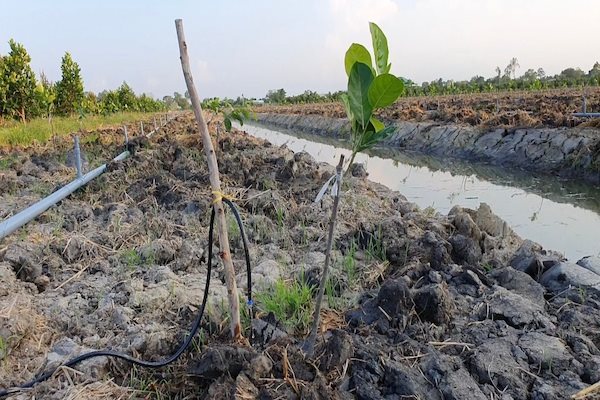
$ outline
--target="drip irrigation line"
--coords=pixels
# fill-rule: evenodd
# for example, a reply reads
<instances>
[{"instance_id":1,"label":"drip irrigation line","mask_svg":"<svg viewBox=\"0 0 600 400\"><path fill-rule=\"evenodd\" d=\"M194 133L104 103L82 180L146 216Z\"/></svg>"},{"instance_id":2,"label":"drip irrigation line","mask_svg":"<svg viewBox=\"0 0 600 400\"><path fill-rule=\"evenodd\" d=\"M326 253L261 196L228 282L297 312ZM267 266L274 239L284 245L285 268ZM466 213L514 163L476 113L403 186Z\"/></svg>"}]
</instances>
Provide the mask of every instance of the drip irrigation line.
<instances>
[{"instance_id":1,"label":"drip irrigation line","mask_svg":"<svg viewBox=\"0 0 600 400\"><path fill-rule=\"evenodd\" d=\"M71 367L85 360L97 357L114 357L139 366L147 368L158 368L163 367L177 360L185 351L190 345L193 339L199 330L205 309L208 297L212 267L213 245L215 212L213 207L211 213L208 237L208 254L206 282L201 305L197 315L187 336L184 341L174 353L165 359L158 361L147 361L135 358L127 354L116 351L108 350L91 351L76 357L40 375L34 379L19 386L12 388L0 390L0 398L16 393L22 390L31 388L35 385L44 381L53 376L56 371L63 366L67 367ZM251 268L248 245L248 240L246 235L241 217L237 208L230 200L224 198L221 200L229 206L235 218L242 237L248 278L247 304L250 309L251 318L254 318L254 306L252 298L251 283Z\"/></svg>"},{"instance_id":2,"label":"drip irrigation line","mask_svg":"<svg viewBox=\"0 0 600 400\"><path fill-rule=\"evenodd\" d=\"M31 205L24 210L0 222L0 240L12 233L38 216L57 203L102 174L105 173L110 163L106 163L93 170L82 175L79 143L79 139L76 135L75 140L75 157L77 176L75 179L46 197ZM124 127L125 139L124 151L112 160L112 162L124 160L134 152L135 146L129 140L126 124ZM164 126L170 121L166 117L166 122ZM147 137L153 133L152 131Z\"/></svg>"}]
</instances>

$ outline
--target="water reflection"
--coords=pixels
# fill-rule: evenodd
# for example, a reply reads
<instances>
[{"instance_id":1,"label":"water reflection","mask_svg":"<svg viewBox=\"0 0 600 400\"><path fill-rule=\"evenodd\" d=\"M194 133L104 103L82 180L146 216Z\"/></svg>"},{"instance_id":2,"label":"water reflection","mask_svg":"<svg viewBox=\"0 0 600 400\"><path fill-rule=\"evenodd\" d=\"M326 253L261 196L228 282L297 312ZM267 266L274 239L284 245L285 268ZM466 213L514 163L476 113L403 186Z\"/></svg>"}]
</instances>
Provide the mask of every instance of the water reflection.
<instances>
[{"instance_id":1,"label":"water reflection","mask_svg":"<svg viewBox=\"0 0 600 400\"><path fill-rule=\"evenodd\" d=\"M494 166L477 165L385 149L357 155L356 161L365 163L370 179L398 191L423 208L431 206L445 215L455 204L476 209L481 202L488 203L497 214L507 221L518 234L540 243L546 248L562 252L570 259L575 260L587 255L600 254L600 188L585 183L564 181L554 178L536 176L523 172L508 171ZM293 151L306 151L319 161L336 165L340 154L350 155L350 151L338 142L315 136L289 132L284 133L256 125L245 125L242 129L254 136L266 139L276 145L285 145Z\"/></svg>"}]
</instances>

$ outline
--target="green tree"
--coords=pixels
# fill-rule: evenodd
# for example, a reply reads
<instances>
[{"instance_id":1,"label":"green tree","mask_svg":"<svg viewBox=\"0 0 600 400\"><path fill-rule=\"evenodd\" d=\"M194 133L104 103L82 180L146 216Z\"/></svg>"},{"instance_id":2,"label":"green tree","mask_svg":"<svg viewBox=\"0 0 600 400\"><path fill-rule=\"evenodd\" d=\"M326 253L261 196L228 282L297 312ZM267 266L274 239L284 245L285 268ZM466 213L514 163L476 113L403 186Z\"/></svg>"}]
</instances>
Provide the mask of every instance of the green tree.
<instances>
[{"instance_id":1,"label":"green tree","mask_svg":"<svg viewBox=\"0 0 600 400\"><path fill-rule=\"evenodd\" d=\"M280 104L284 103L286 100L286 92L282 87L281 89L275 90L269 90L266 95L264 99L265 103L269 103Z\"/></svg>"},{"instance_id":2,"label":"green tree","mask_svg":"<svg viewBox=\"0 0 600 400\"><path fill-rule=\"evenodd\" d=\"M124 81L121 86L118 88L116 93L118 98L119 110L122 111L137 111L138 107L137 100L135 93L131 87Z\"/></svg>"},{"instance_id":3,"label":"green tree","mask_svg":"<svg viewBox=\"0 0 600 400\"><path fill-rule=\"evenodd\" d=\"M81 109L82 109L83 103L85 97L84 92L84 88L79 65L73 60L71 54L66 52L62 59L61 66L61 80L56 85L56 108L58 113L64 115L69 115Z\"/></svg>"},{"instance_id":4,"label":"green tree","mask_svg":"<svg viewBox=\"0 0 600 400\"><path fill-rule=\"evenodd\" d=\"M99 113L99 106L97 96L92 92L86 92L84 98L82 102L82 108L85 113L95 114Z\"/></svg>"},{"instance_id":5,"label":"green tree","mask_svg":"<svg viewBox=\"0 0 600 400\"><path fill-rule=\"evenodd\" d=\"M543 68L540 67L539 69L538 67L537 74L540 79L544 79L546 76L546 74Z\"/></svg>"},{"instance_id":6,"label":"green tree","mask_svg":"<svg viewBox=\"0 0 600 400\"><path fill-rule=\"evenodd\" d=\"M101 114L106 115L120 111L122 109L117 92L113 90L105 90L98 94L97 98L98 104L98 109Z\"/></svg>"},{"instance_id":7,"label":"green tree","mask_svg":"<svg viewBox=\"0 0 600 400\"><path fill-rule=\"evenodd\" d=\"M588 74L588 78L590 82L591 85L595 85L600 84L600 63L596 62L591 69Z\"/></svg>"},{"instance_id":8,"label":"green tree","mask_svg":"<svg viewBox=\"0 0 600 400\"><path fill-rule=\"evenodd\" d=\"M6 95L7 87L6 89L5 79L3 79L4 63L4 56L0 55L0 122L5 115Z\"/></svg>"},{"instance_id":9,"label":"green tree","mask_svg":"<svg viewBox=\"0 0 600 400\"><path fill-rule=\"evenodd\" d=\"M154 112L166 109L165 108L164 103L158 100L157 100L146 94L143 94L138 97L138 107L139 111L146 112Z\"/></svg>"},{"instance_id":10,"label":"green tree","mask_svg":"<svg viewBox=\"0 0 600 400\"><path fill-rule=\"evenodd\" d=\"M0 74L0 95L3 99L0 104L3 108L1 111L2 115L20 118L24 123L28 117L34 117L37 113L36 94L36 87L37 85L35 75L30 66L31 58L22 44L20 44L11 39L9 42L10 50L9 55L2 58L2 70Z\"/></svg>"},{"instance_id":11,"label":"green tree","mask_svg":"<svg viewBox=\"0 0 600 400\"><path fill-rule=\"evenodd\" d=\"M40 81L36 88L36 96L37 106L41 113L45 117L50 117L53 110L55 99L56 101L56 87L53 83L49 81L45 74L41 71L40 77Z\"/></svg>"},{"instance_id":12,"label":"green tree","mask_svg":"<svg viewBox=\"0 0 600 400\"><path fill-rule=\"evenodd\" d=\"M177 107L174 99L172 96L167 95L162 98L162 102L165 104L166 109L170 109L168 110L174 109Z\"/></svg>"},{"instance_id":13,"label":"green tree","mask_svg":"<svg viewBox=\"0 0 600 400\"><path fill-rule=\"evenodd\" d=\"M173 98L176 105L182 110L191 109L191 104L189 100L183 95L177 92L174 92L174 94Z\"/></svg>"}]
</instances>

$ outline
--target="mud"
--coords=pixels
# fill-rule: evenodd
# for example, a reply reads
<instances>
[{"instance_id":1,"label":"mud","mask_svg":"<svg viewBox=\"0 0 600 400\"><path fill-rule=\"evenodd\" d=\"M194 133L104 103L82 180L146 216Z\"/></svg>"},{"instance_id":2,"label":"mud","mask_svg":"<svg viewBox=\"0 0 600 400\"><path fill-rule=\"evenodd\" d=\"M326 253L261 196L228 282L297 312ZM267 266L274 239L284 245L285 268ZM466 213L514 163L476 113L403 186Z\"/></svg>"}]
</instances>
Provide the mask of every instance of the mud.
<instances>
[{"instance_id":1,"label":"mud","mask_svg":"<svg viewBox=\"0 0 600 400\"><path fill-rule=\"evenodd\" d=\"M577 266L595 279L580 279L559 255L519 237L483 203L478 210L455 208L447 216L423 212L401 195L358 175L349 178L342 198L331 274L337 283L325 308L315 358L308 358L302 353L303 331L285 325L257 303L258 320L244 322L247 345L229 342L223 270L217 265L210 291L210 301L200 335L188 353L173 366L152 372L118 362L99 359L71 370L65 369L43 384L14 398L179 398L446 399L565 399L600 379L600 298L595 284L597 259L585 258ZM112 165L109 172L0 243L0 388L30 380L42 367L87 349L118 349L152 361L170 355L185 335L200 302L205 284L207 248L207 235L211 198L203 152L191 118L184 115L151 141L140 146L130 159ZM335 172L332 166L315 163L308 154L291 152L238 132L221 137L218 147L219 165L227 192L235 195L248 231L256 291L266 291L281 278L289 284L305 278L308 270L320 275L326 243L325 232L332 199L312 202L324 182ZM36 154L24 152L15 155L11 167L0 172L0 178L14 183L0 193L3 217L12 214L41 195L30 189L42 183L58 187L73 171L60 164L60 149L48 148ZM245 282L242 241L232 228L232 255L240 283ZM116 141L100 146L91 142L84 150L109 155L121 150ZM355 269L351 274L344 263L353 258Z\"/></svg>"}]
</instances>

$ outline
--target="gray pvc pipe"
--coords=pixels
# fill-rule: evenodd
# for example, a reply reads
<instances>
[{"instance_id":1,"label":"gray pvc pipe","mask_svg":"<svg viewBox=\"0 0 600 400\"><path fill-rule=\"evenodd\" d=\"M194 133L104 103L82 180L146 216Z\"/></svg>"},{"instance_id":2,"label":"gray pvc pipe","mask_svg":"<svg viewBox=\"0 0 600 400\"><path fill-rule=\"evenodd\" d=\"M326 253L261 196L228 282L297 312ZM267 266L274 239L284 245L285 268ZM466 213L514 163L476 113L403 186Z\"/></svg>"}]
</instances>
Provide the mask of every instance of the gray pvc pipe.
<instances>
[{"instance_id":1,"label":"gray pvc pipe","mask_svg":"<svg viewBox=\"0 0 600 400\"><path fill-rule=\"evenodd\" d=\"M108 164L104 164L99 167L74 180L65 186L48 196L15 215L0 223L0 239L4 238L25 224L37 217L53 205L62 200L72 193L100 175L105 172ZM129 151L125 151L113 159L113 161L120 161L125 159L130 155Z\"/></svg>"},{"instance_id":2,"label":"gray pvc pipe","mask_svg":"<svg viewBox=\"0 0 600 400\"><path fill-rule=\"evenodd\" d=\"M65 198L76 190L80 188L106 171L107 164L104 164L99 167L91 171L84 175L78 177L67 185L15 215L0 223L0 240L12 233L19 228L32 220L44 212L49 208ZM128 150L116 156L112 161L120 161L126 159L130 154ZM128 143L128 138L127 127L124 125L125 137L125 142ZM169 122L168 113L166 113L164 126ZM79 147L77 142L75 148ZM75 139L78 143L78 138Z\"/></svg>"},{"instance_id":3,"label":"gray pvc pipe","mask_svg":"<svg viewBox=\"0 0 600 400\"><path fill-rule=\"evenodd\" d=\"M600 117L600 113L573 113L573 117L591 118L595 118Z\"/></svg>"}]
</instances>

